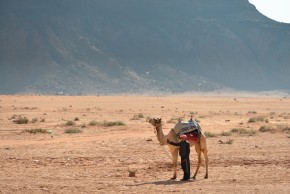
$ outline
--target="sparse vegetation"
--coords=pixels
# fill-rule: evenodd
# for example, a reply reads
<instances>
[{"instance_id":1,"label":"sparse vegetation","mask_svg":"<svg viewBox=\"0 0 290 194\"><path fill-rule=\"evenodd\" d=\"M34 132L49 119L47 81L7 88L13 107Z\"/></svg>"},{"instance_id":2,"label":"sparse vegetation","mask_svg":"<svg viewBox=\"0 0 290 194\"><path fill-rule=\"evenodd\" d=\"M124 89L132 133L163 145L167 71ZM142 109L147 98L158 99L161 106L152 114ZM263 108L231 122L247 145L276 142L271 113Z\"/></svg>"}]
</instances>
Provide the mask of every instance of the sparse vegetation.
<instances>
[{"instance_id":1,"label":"sparse vegetation","mask_svg":"<svg viewBox=\"0 0 290 194\"><path fill-rule=\"evenodd\" d=\"M75 116L74 121L79 121L80 120L77 116L76 118Z\"/></svg>"},{"instance_id":2,"label":"sparse vegetation","mask_svg":"<svg viewBox=\"0 0 290 194\"><path fill-rule=\"evenodd\" d=\"M272 128L268 126L262 126L259 128L259 132L268 132L272 130Z\"/></svg>"},{"instance_id":3,"label":"sparse vegetation","mask_svg":"<svg viewBox=\"0 0 290 194\"><path fill-rule=\"evenodd\" d=\"M133 120L139 120L143 118L145 118L143 114L141 113L135 115L130 119Z\"/></svg>"},{"instance_id":4,"label":"sparse vegetation","mask_svg":"<svg viewBox=\"0 0 290 194\"><path fill-rule=\"evenodd\" d=\"M255 111L248 111L248 114L257 114L257 112Z\"/></svg>"},{"instance_id":5,"label":"sparse vegetation","mask_svg":"<svg viewBox=\"0 0 290 194\"><path fill-rule=\"evenodd\" d=\"M122 126L126 124L121 121L105 121L101 124L104 126L110 127L111 126Z\"/></svg>"},{"instance_id":6,"label":"sparse vegetation","mask_svg":"<svg viewBox=\"0 0 290 194\"><path fill-rule=\"evenodd\" d=\"M19 117L13 120L13 122L17 124L27 124L28 123L28 119L25 117Z\"/></svg>"},{"instance_id":7,"label":"sparse vegetation","mask_svg":"<svg viewBox=\"0 0 290 194\"><path fill-rule=\"evenodd\" d=\"M256 130L252 129L246 129L242 128L240 129L239 129L238 133L244 135L252 136L256 134Z\"/></svg>"},{"instance_id":8,"label":"sparse vegetation","mask_svg":"<svg viewBox=\"0 0 290 194\"><path fill-rule=\"evenodd\" d=\"M84 123L80 125L81 128L85 128L86 126L86 124Z\"/></svg>"},{"instance_id":9,"label":"sparse vegetation","mask_svg":"<svg viewBox=\"0 0 290 194\"><path fill-rule=\"evenodd\" d=\"M218 135L218 134L211 132L204 132L204 135L208 138L217 137Z\"/></svg>"},{"instance_id":10,"label":"sparse vegetation","mask_svg":"<svg viewBox=\"0 0 290 194\"><path fill-rule=\"evenodd\" d=\"M75 122L74 122L70 120L66 122L65 125L67 126L71 126L75 125Z\"/></svg>"},{"instance_id":11,"label":"sparse vegetation","mask_svg":"<svg viewBox=\"0 0 290 194\"><path fill-rule=\"evenodd\" d=\"M239 130L239 128L234 128L230 130L232 133L237 133Z\"/></svg>"},{"instance_id":12,"label":"sparse vegetation","mask_svg":"<svg viewBox=\"0 0 290 194\"><path fill-rule=\"evenodd\" d=\"M96 125L101 126L109 127L114 126L120 126L125 125L125 123L121 121L106 121L100 122L93 120L89 122L89 125L94 126Z\"/></svg>"},{"instance_id":13,"label":"sparse vegetation","mask_svg":"<svg viewBox=\"0 0 290 194\"><path fill-rule=\"evenodd\" d=\"M45 129L39 128L35 128L37 129L26 129L25 132L37 134L35 133L47 133L47 130Z\"/></svg>"},{"instance_id":14,"label":"sparse vegetation","mask_svg":"<svg viewBox=\"0 0 290 194\"><path fill-rule=\"evenodd\" d=\"M82 130L78 129L66 129L64 132L69 134L82 133Z\"/></svg>"},{"instance_id":15,"label":"sparse vegetation","mask_svg":"<svg viewBox=\"0 0 290 194\"><path fill-rule=\"evenodd\" d=\"M277 128L281 130L282 130L282 132L290 133L290 127L286 124L280 124L282 125L278 125Z\"/></svg>"},{"instance_id":16,"label":"sparse vegetation","mask_svg":"<svg viewBox=\"0 0 290 194\"><path fill-rule=\"evenodd\" d=\"M93 120L89 122L89 125L92 126L99 125L99 122L98 122L94 120Z\"/></svg>"},{"instance_id":17,"label":"sparse vegetation","mask_svg":"<svg viewBox=\"0 0 290 194\"><path fill-rule=\"evenodd\" d=\"M222 131L220 135L223 136L230 136L231 134L231 132L229 130L228 132Z\"/></svg>"},{"instance_id":18,"label":"sparse vegetation","mask_svg":"<svg viewBox=\"0 0 290 194\"><path fill-rule=\"evenodd\" d=\"M249 119L248 122L248 123L257 122L264 122L265 120L265 118L261 116L257 117L254 117Z\"/></svg>"},{"instance_id":19,"label":"sparse vegetation","mask_svg":"<svg viewBox=\"0 0 290 194\"><path fill-rule=\"evenodd\" d=\"M34 123L38 121L38 118L33 118L31 122Z\"/></svg>"},{"instance_id":20,"label":"sparse vegetation","mask_svg":"<svg viewBox=\"0 0 290 194\"><path fill-rule=\"evenodd\" d=\"M230 130L232 133L239 133L237 134L252 136L256 134L256 130L252 129L238 128L234 128Z\"/></svg>"}]
</instances>

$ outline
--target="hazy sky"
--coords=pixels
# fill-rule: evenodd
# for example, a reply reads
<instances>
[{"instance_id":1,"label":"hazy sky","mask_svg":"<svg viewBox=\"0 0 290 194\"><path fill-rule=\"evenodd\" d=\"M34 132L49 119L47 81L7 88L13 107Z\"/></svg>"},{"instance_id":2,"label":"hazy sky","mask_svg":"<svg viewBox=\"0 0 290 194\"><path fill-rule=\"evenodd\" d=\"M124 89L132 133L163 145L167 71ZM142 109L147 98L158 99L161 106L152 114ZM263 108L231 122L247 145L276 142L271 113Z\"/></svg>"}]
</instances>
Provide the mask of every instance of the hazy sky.
<instances>
[{"instance_id":1,"label":"hazy sky","mask_svg":"<svg viewBox=\"0 0 290 194\"><path fill-rule=\"evenodd\" d=\"M290 23L290 0L249 0L249 2L255 5L258 11L262 13L264 15L272 19L277 21L286 23Z\"/></svg>"}]
</instances>

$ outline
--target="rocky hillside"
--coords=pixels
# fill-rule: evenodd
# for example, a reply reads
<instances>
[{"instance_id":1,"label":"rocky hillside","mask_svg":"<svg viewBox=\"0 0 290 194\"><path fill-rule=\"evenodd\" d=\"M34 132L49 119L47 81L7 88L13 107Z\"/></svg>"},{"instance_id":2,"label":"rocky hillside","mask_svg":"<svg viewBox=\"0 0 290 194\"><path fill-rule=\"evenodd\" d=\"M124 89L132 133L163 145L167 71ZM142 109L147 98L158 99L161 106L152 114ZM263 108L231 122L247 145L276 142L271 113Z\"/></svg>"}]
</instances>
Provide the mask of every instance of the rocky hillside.
<instances>
[{"instance_id":1,"label":"rocky hillside","mask_svg":"<svg viewBox=\"0 0 290 194\"><path fill-rule=\"evenodd\" d=\"M0 93L10 93L73 94L134 93L161 92L208 91L228 88L253 91L262 90L290 90L290 25L275 22L263 16L246 0L143 0L56 0L10 0L0 2Z\"/></svg>"}]
</instances>

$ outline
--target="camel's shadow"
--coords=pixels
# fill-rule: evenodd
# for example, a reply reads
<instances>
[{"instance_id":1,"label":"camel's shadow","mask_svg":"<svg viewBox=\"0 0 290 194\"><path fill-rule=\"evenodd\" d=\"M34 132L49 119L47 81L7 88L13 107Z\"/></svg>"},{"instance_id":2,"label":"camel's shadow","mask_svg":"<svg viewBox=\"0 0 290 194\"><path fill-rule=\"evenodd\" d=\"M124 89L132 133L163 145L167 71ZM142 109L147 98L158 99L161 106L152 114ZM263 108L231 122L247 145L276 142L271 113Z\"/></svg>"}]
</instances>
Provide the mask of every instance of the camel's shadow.
<instances>
[{"instance_id":1,"label":"camel's shadow","mask_svg":"<svg viewBox=\"0 0 290 194\"><path fill-rule=\"evenodd\" d=\"M168 179L170 180L163 180L159 181L147 182L136 184L134 184L134 186L138 186L150 184L161 185L174 185L183 184L195 182L197 181L192 179L187 181L183 181Z\"/></svg>"}]
</instances>

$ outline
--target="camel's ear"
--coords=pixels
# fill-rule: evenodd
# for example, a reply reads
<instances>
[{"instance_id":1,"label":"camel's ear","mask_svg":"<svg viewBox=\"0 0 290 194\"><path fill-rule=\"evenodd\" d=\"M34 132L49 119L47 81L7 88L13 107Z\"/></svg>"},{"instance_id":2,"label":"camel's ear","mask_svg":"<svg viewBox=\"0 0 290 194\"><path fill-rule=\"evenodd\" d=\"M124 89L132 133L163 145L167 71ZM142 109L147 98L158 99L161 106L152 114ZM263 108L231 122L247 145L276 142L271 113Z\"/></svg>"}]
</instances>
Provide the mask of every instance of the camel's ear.
<instances>
[{"instance_id":1,"label":"camel's ear","mask_svg":"<svg viewBox=\"0 0 290 194\"><path fill-rule=\"evenodd\" d=\"M156 124L161 124L162 120L161 118L157 118L155 121Z\"/></svg>"}]
</instances>

